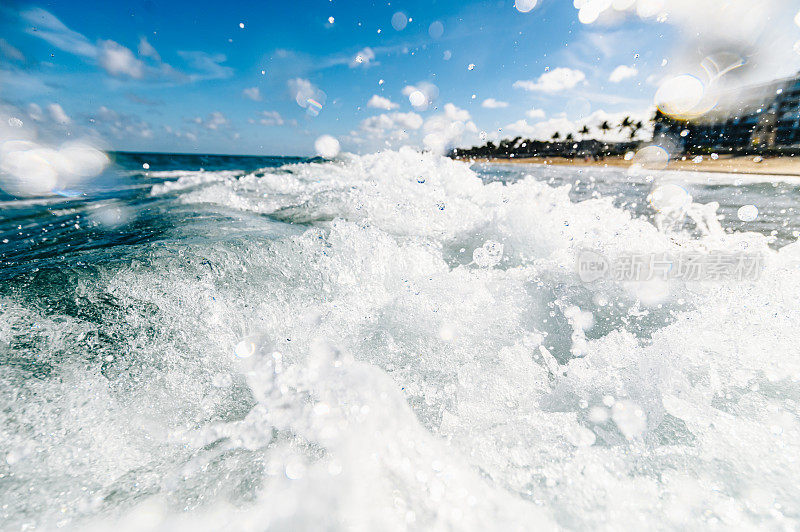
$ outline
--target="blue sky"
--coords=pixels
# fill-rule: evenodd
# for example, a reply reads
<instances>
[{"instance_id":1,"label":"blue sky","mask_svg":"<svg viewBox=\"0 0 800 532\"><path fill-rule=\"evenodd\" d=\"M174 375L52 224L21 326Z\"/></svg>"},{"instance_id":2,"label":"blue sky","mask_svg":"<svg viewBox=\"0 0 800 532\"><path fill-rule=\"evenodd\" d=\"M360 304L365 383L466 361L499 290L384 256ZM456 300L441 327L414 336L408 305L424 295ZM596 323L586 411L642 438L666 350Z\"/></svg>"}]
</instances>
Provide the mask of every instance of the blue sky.
<instances>
[{"instance_id":1,"label":"blue sky","mask_svg":"<svg viewBox=\"0 0 800 532\"><path fill-rule=\"evenodd\" d=\"M558 129L564 134L584 122L593 123L626 115L647 117L660 79L674 71L675 57L686 58L687 34L697 33L673 11L667 17L607 8L597 17L578 6L590 0L540 0L532 10L523 13L513 2L427 1L362 2L335 0L236 2L136 0L132 2L53 1L45 3L13 2L0 10L0 99L44 133L76 137L92 134L113 149L177 152L308 155L314 152L314 140L324 133L336 136L347 151L363 152L406 144L437 148L516 135L546 137ZM790 60L768 74L786 74L798 66ZM775 12L795 13L788 3L775 0Z\"/></svg>"}]
</instances>

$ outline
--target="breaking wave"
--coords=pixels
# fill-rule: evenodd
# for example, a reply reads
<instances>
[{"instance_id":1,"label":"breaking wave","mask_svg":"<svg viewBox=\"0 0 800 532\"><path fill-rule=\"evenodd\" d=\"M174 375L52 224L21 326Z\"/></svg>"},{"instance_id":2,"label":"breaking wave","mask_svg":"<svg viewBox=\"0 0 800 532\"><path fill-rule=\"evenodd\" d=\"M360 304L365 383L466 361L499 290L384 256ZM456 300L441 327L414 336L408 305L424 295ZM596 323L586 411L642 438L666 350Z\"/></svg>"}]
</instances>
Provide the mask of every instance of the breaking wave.
<instances>
[{"instance_id":1,"label":"breaking wave","mask_svg":"<svg viewBox=\"0 0 800 532\"><path fill-rule=\"evenodd\" d=\"M143 238L79 250L60 249L59 263L34 260L6 279L0 302L0 436L5 452L0 468L2 528L188 529L382 529L579 529L748 527L791 528L800 524L800 359L797 348L800 313L800 243L773 249L768 235L722 230L710 207L693 204L700 215L686 229L663 231L604 196L575 201L569 186L552 186L536 172L513 182L488 182L466 164L407 150L257 171L175 172L171 181L153 185L136 225L158 204L169 221ZM580 282L575 257L586 248L609 257L627 254L745 252L765 257L757 279L714 281Z\"/></svg>"}]
</instances>

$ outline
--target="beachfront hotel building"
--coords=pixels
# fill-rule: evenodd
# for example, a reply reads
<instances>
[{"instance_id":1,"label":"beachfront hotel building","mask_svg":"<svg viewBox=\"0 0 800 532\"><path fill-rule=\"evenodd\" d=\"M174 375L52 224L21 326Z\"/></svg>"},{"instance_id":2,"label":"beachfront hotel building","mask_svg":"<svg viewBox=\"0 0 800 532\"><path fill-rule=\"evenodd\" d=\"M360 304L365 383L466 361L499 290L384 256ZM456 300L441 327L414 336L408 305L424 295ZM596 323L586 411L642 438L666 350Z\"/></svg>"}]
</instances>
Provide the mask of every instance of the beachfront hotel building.
<instances>
[{"instance_id":1,"label":"beachfront hotel building","mask_svg":"<svg viewBox=\"0 0 800 532\"><path fill-rule=\"evenodd\" d=\"M746 88L720 97L720 102L714 109L696 118L685 120L671 118L657 111L654 129L654 139L668 138L685 152L713 150L721 152L740 152L772 150L776 151L800 149L800 72L797 75Z\"/></svg>"}]
</instances>

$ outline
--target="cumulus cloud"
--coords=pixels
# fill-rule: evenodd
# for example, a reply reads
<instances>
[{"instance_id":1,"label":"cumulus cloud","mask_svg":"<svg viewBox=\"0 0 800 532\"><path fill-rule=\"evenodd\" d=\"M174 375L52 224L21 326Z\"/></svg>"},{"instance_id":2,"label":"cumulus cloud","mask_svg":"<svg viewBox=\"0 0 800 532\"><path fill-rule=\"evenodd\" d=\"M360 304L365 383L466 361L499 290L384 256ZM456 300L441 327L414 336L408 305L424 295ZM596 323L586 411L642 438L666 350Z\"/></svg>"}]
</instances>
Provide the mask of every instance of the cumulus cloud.
<instances>
[{"instance_id":1,"label":"cumulus cloud","mask_svg":"<svg viewBox=\"0 0 800 532\"><path fill-rule=\"evenodd\" d=\"M47 108L51 119L55 122L63 125L67 125L71 122L70 118L59 104L55 103L50 103Z\"/></svg>"},{"instance_id":2,"label":"cumulus cloud","mask_svg":"<svg viewBox=\"0 0 800 532\"><path fill-rule=\"evenodd\" d=\"M395 109L400 106L387 98L377 95L373 95L367 103L367 107L386 110L391 110Z\"/></svg>"},{"instance_id":3,"label":"cumulus cloud","mask_svg":"<svg viewBox=\"0 0 800 532\"><path fill-rule=\"evenodd\" d=\"M250 119L250 123L258 123L265 126L280 126L284 124L284 120L280 114L276 111L261 111L255 119Z\"/></svg>"},{"instance_id":4,"label":"cumulus cloud","mask_svg":"<svg viewBox=\"0 0 800 532\"><path fill-rule=\"evenodd\" d=\"M544 73L536 80L519 80L514 83L512 87L530 91L536 91L548 93L554 93L572 89L578 85L586 83L586 76L584 72L574 69L559 67Z\"/></svg>"},{"instance_id":5,"label":"cumulus cloud","mask_svg":"<svg viewBox=\"0 0 800 532\"><path fill-rule=\"evenodd\" d=\"M103 133L114 137L128 139L131 137L139 137L145 139L153 138L153 131L150 125L146 122L134 116L118 112L106 106L101 106L93 117L93 121L97 129Z\"/></svg>"},{"instance_id":6,"label":"cumulus cloud","mask_svg":"<svg viewBox=\"0 0 800 532\"><path fill-rule=\"evenodd\" d=\"M482 103L482 107L490 109L506 108L509 104L504 101L500 101L493 98L486 98Z\"/></svg>"},{"instance_id":7,"label":"cumulus cloud","mask_svg":"<svg viewBox=\"0 0 800 532\"><path fill-rule=\"evenodd\" d=\"M110 75L120 77L128 77L136 79L141 79L144 75L144 64L138 59L134 55L129 49L111 40L107 40L99 42L99 49L98 62L103 69Z\"/></svg>"},{"instance_id":8,"label":"cumulus cloud","mask_svg":"<svg viewBox=\"0 0 800 532\"><path fill-rule=\"evenodd\" d=\"M360 130L369 135L374 137L395 140L404 140L409 138L409 131L417 130L421 128L424 122L421 116L413 112L404 113L398 112L386 113L366 118L360 124Z\"/></svg>"},{"instance_id":9,"label":"cumulus cloud","mask_svg":"<svg viewBox=\"0 0 800 532\"><path fill-rule=\"evenodd\" d=\"M546 114L544 110L535 108L531 108L531 109L525 112L526 116L533 119L541 119L545 118Z\"/></svg>"},{"instance_id":10,"label":"cumulus cloud","mask_svg":"<svg viewBox=\"0 0 800 532\"><path fill-rule=\"evenodd\" d=\"M358 52L353 58L350 64L350 68L355 68L361 66L369 66L376 56L374 51L370 47L366 47Z\"/></svg>"},{"instance_id":11,"label":"cumulus cloud","mask_svg":"<svg viewBox=\"0 0 800 532\"><path fill-rule=\"evenodd\" d=\"M642 122L644 127L636 137L640 139L648 138L652 133L652 126L649 119L654 111L649 109L631 113L621 112L607 112L603 110L598 110L580 120L570 120L563 115L546 120L535 122L529 122L523 119L514 122L503 127L499 137L508 138L520 136L537 140L549 140L556 131L562 139L571 133L577 140L583 137L579 132L585 125L590 129L589 137L607 141L630 141L630 129L620 129L619 125L625 117L629 117L633 122ZM603 132L599 126L604 122L608 122L611 127L610 131Z\"/></svg>"},{"instance_id":12,"label":"cumulus cloud","mask_svg":"<svg viewBox=\"0 0 800 532\"><path fill-rule=\"evenodd\" d=\"M402 146L412 146L443 154L450 148L462 144L466 139L478 141L478 129L467 110L458 107L452 103L446 103L439 112L424 119L421 115L414 112L394 112L381 114L364 119L357 130L351 132L345 140L368 150L384 147L396 148Z\"/></svg>"},{"instance_id":13,"label":"cumulus cloud","mask_svg":"<svg viewBox=\"0 0 800 532\"><path fill-rule=\"evenodd\" d=\"M195 117L192 122L206 129L214 131L229 125L229 121L223 113L219 111L214 111L208 115L206 119L199 117Z\"/></svg>"},{"instance_id":14,"label":"cumulus cloud","mask_svg":"<svg viewBox=\"0 0 800 532\"><path fill-rule=\"evenodd\" d=\"M426 120L423 126L424 135L423 142L424 147L433 152L443 154L450 148L462 142L467 133L477 134L478 130L476 125L471 121L471 117L469 112L450 103L446 103L443 109L444 112L433 116Z\"/></svg>"},{"instance_id":15,"label":"cumulus cloud","mask_svg":"<svg viewBox=\"0 0 800 532\"><path fill-rule=\"evenodd\" d=\"M245 88L242 92L243 96L254 101L261 101L262 98L259 87L251 87L249 88Z\"/></svg>"},{"instance_id":16,"label":"cumulus cloud","mask_svg":"<svg viewBox=\"0 0 800 532\"><path fill-rule=\"evenodd\" d=\"M632 78L638 76L638 70L634 67L629 66L625 65L618 65L612 72L609 77L609 81L613 83L618 83L626 79Z\"/></svg>"}]
</instances>

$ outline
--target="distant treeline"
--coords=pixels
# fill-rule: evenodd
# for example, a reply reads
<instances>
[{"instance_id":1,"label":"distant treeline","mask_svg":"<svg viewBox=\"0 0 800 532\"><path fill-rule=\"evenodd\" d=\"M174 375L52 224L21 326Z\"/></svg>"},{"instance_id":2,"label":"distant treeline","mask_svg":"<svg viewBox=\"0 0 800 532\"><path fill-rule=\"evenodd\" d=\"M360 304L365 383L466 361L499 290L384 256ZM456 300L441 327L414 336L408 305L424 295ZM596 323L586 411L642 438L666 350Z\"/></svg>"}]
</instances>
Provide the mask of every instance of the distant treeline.
<instances>
[{"instance_id":1,"label":"distant treeline","mask_svg":"<svg viewBox=\"0 0 800 532\"><path fill-rule=\"evenodd\" d=\"M483 145L466 148L456 148L451 151L451 157L460 159L465 158L528 158L533 157L602 158L606 156L612 156L621 155L639 146L640 142L636 138L645 126L641 121L635 122L629 117L625 117L619 124L613 125L607 121L602 122L596 129L604 136L616 128L620 132L627 132L631 140L627 142L607 142L595 139L585 139L592 132L588 125L584 125L577 133L582 137L578 140L571 132L562 138L561 132L555 132L549 141L544 141L528 139L518 136L512 139L503 139L496 144L490 140Z\"/></svg>"}]
</instances>

